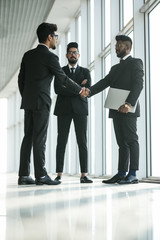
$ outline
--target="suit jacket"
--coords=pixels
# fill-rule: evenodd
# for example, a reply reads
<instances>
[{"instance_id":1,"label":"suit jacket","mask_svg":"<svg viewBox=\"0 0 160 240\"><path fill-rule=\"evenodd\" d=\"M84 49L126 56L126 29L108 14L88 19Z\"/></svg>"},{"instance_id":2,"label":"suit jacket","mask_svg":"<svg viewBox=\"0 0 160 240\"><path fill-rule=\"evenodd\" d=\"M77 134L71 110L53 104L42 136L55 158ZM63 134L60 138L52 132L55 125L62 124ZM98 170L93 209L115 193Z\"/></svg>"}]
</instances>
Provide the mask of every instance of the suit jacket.
<instances>
[{"instance_id":1,"label":"suit jacket","mask_svg":"<svg viewBox=\"0 0 160 240\"><path fill-rule=\"evenodd\" d=\"M64 85L59 82L57 78L55 78L54 86L56 94L58 94L55 106L54 114L57 115L64 115L69 114L73 112L77 114L86 115L88 115L88 100L87 98L83 98L79 95L78 97L71 89L65 87ZM84 86L88 88L90 87L91 83L91 79L89 70L85 68L78 66L77 65L73 79L75 82L83 87ZM70 74L69 66L67 65L62 68L66 74L67 76L71 77L71 72ZM82 81L85 79L87 79L87 83L84 85L82 85Z\"/></svg>"},{"instance_id":2,"label":"suit jacket","mask_svg":"<svg viewBox=\"0 0 160 240\"><path fill-rule=\"evenodd\" d=\"M143 87L143 74L144 76L143 69L143 64L141 59L132 58L130 55L126 60L122 61L122 63L117 64L112 67L108 75L103 79L98 82L90 88L91 92L90 96L94 95L108 87L117 88L119 89L130 90L130 94L128 96L126 100L126 102L131 104L133 106L135 105ZM139 100L138 102L135 113L129 113L125 115L128 117L136 117L140 116L140 109ZM116 110L112 110L110 109L109 113L109 117L113 117L117 115L118 114L124 114L122 113L121 113Z\"/></svg>"},{"instance_id":3,"label":"suit jacket","mask_svg":"<svg viewBox=\"0 0 160 240\"><path fill-rule=\"evenodd\" d=\"M65 86L70 88L78 96L81 89L82 88L73 81L67 77L60 66L58 57L50 51L47 47L42 45L38 45L37 48L30 50L24 54L22 61L18 78L18 82L19 90L21 94L22 98L21 109L39 109L43 108L43 105L46 104L50 107L51 103L50 92L50 87L54 74L58 80Z\"/></svg>"}]
</instances>

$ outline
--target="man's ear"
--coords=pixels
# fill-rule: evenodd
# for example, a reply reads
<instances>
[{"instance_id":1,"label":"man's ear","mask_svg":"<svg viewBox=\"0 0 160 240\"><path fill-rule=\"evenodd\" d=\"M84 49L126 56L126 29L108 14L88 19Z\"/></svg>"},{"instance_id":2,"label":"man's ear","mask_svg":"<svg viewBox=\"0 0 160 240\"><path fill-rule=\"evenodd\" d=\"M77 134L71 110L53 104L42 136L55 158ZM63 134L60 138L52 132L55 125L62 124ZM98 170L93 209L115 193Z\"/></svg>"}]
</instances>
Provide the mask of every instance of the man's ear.
<instances>
[{"instance_id":1,"label":"man's ear","mask_svg":"<svg viewBox=\"0 0 160 240\"><path fill-rule=\"evenodd\" d=\"M53 37L49 34L47 38L50 42L52 38Z\"/></svg>"},{"instance_id":2,"label":"man's ear","mask_svg":"<svg viewBox=\"0 0 160 240\"><path fill-rule=\"evenodd\" d=\"M126 49L129 54L131 50L130 48L130 45L128 44L126 44L127 49Z\"/></svg>"}]
</instances>

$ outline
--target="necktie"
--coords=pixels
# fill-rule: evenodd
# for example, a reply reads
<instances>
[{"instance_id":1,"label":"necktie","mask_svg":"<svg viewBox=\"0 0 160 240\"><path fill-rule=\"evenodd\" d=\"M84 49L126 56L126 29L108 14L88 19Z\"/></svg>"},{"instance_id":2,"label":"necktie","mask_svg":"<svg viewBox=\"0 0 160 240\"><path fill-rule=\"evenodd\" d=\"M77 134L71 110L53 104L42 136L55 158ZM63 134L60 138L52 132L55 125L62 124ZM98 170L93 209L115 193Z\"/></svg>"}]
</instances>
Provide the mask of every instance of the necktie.
<instances>
[{"instance_id":1,"label":"necktie","mask_svg":"<svg viewBox=\"0 0 160 240\"><path fill-rule=\"evenodd\" d=\"M121 65L124 61L122 58L120 61L120 63Z\"/></svg>"},{"instance_id":2,"label":"necktie","mask_svg":"<svg viewBox=\"0 0 160 240\"><path fill-rule=\"evenodd\" d=\"M71 75L74 75L75 68L71 68Z\"/></svg>"}]
</instances>

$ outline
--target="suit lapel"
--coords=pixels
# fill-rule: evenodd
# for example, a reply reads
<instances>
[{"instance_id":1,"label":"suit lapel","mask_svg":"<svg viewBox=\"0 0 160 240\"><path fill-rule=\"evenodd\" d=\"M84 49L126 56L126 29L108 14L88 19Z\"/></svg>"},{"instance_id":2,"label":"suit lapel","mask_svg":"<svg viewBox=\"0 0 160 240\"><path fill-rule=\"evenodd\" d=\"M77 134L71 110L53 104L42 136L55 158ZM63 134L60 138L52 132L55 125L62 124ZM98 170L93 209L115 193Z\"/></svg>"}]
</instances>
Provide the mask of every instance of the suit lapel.
<instances>
[{"instance_id":1,"label":"suit lapel","mask_svg":"<svg viewBox=\"0 0 160 240\"><path fill-rule=\"evenodd\" d=\"M80 70L81 69L78 64L77 67L75 71L74 78L75 82L79 84L79 77L81 73Z\"/></svg>"},{"instance_id":2,"label":"suit lapel","mask_svg":"<svg viewBox=\"0 0 160 240\"><path fill-rule=\"evenodd\" d=\"M132 59L132 58L130 55L127 59L122 62L123 63L117 64L117 65L112 74L113 74L113 79L114 79L112 83L114 82L114 83L118 81L119 81L120 76L124 75L122 74L125 69L127 66L126 66Z\"/></svg>"}]
</instances>

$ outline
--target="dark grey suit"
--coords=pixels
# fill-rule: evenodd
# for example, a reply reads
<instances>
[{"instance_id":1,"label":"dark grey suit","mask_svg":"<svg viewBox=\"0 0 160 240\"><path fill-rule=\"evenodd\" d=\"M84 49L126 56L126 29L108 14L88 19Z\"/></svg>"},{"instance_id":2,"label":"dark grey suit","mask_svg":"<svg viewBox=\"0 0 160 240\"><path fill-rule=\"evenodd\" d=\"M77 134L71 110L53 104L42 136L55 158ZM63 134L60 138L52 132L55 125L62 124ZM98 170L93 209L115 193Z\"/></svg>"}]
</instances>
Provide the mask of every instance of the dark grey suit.
<instances>
[{"instance_id":1,"label":"dark grey suit","mask_svg":"<svg viewBox=\"0 0 160 240\"><path fill-rule=\"evenodd\" d=\"M33 145L34 164L35 172L35 177L38 178L47 174L45 167L45 146L47 134L48 122L50 110L51 103L50 92L50 87L53 76L56 76L58 80L65 86L70 88L75 94L79 95L81 88L80 86L66 76L59 64L58 58L55 54L51 53L47 47L43 45L38 45L38 47L25 53L23 57L19 74L18 78L18 82L19 90L21 94L22 98L21 108L25 110L24 131L24 137L22 143L20 157L20 161L19 176L28 176L30 173L30 157L32 145Z\"/></svg>"},{"instance_id":2,"label":"dark grey suit","mask_svg":"<svg viewBox=\"0 0 160 240\"><path fill-rule=\"evenodd\" d=\"M117 141L119 148L119 163L118 170L127 172L129 168L133 170L138 170L139 164L139 147L137 131L137 119L140 115L140 107L138 102L135 113L121 113L116 110L110 109L109 113L109 117L113 119L114 128ZM126 60L122 61L122 63L114 65L111 69L108 75L103 79L98 82L90 88L91 92L90 96L94 95L108 87L116 88L121 89L130 90L130 93L125 101L133 106L135 105L143 87L143 64L140 59L132 58L130 55Z\"/></svg>"},{"instance_id":3,"label":"dark grey suit","mask_svg":"<svg viewBox=\"0 0 160 240\"><path fill-rule=\"evenodd\" d=\"M75 128L76 136L79 149L79 156L80 162L81 172L88 172L88 161L87 140L86 136L87 126L88 104L87 98L82 98L74 94L73 91L68 88L66 88L59 82L56 77L54 84L55 88L55 92L58 94L57 99L55 106L54 114L58 116L58 136L57 140L56 159L56 172L63 172L64 158L65 150L68 138L71 121L73 120ZM82 86L90 87L91 83L91 79L89 70L83 67L77 66L75 74L71 75L68 65L62 68L67 76L71 77L76 83ZM82 81L87 78L87 83L84 85L82 85Z\"/></svg>"}]
</instances>

